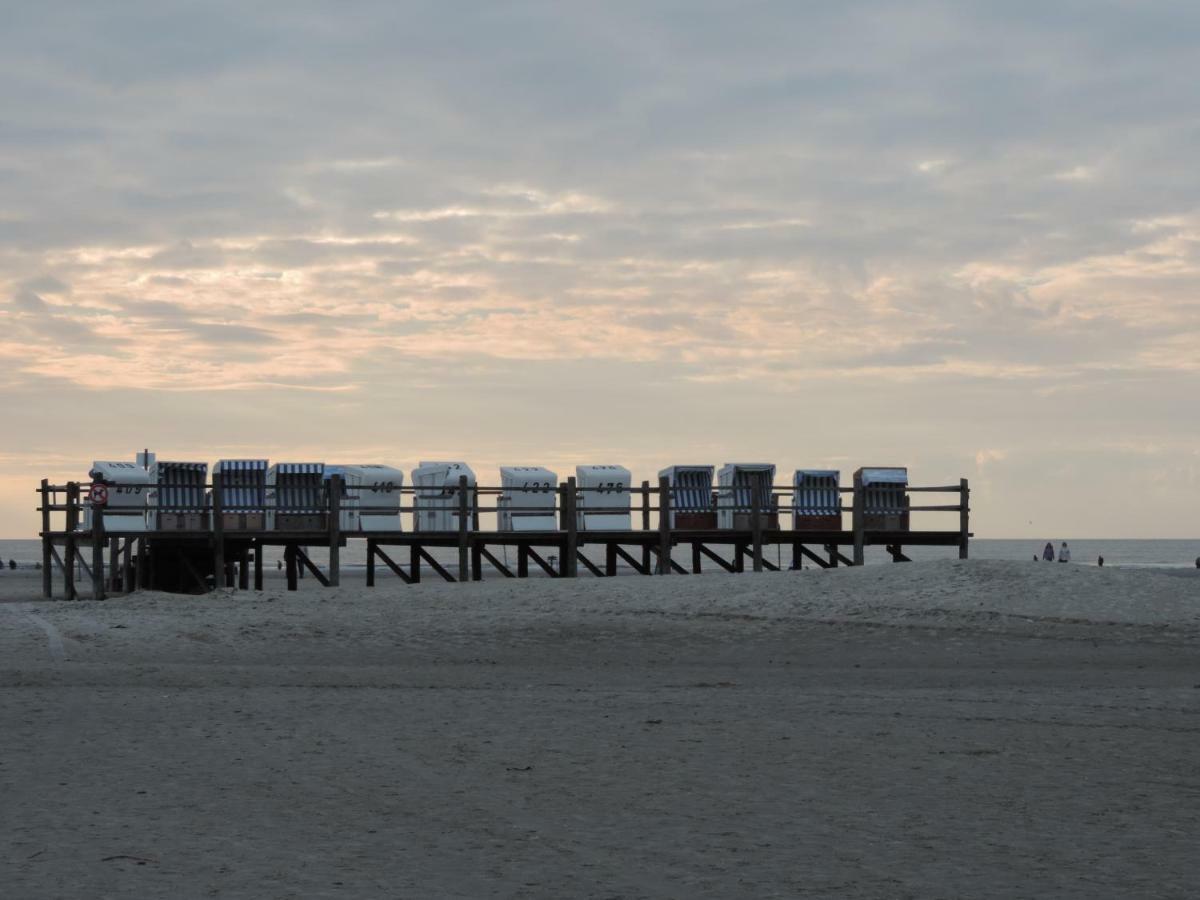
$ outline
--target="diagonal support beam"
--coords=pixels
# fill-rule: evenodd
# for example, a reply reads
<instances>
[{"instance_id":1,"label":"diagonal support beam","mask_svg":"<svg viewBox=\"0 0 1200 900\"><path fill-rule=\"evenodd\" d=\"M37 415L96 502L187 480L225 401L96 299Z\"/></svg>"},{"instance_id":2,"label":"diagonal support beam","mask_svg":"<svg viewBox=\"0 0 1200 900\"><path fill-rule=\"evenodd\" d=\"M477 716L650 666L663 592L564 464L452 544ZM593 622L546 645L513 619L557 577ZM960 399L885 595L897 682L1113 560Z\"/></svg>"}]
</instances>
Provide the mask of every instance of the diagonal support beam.
<instances>
[{"instance_id":1,"label":"diagonal support beam","mask_svg":"<svg viewBox=\"0 0 1200 900\"><path fill-rule=\"evenodd\" d=\"M376 545L373 548L375 555L397 576L406 584L411 584L412 580L409 574L402 569L380 546Z\"/></svg>"},{"instance_id":2,"label":"diagonal support beam","mask_svg":"<svg viewBox=\"0 0 1200 900\"><path fill-rule=\"evenodd\" d=\"M490 564L506 578L515 578L515 574L485 547L481 547L480 552L483 558L487 559Z\"/></svg>"},{"instance_id":3,"label":"diagonal support beam","mask_svg":"<svg viewBox=\"0 0 1200 900\"><path fill-rule=\"evenodd\" d=\"M320 570L300 547L296 546L294 552L297 559L313 576L323 587L331 587L331 582Z\"/></svg>"},{"instance_id":4,"label":"diagonal support beam","mask_svg":"<svg viewBox=\"0 0 1200 900\"><path fill-rule=\"evenodd\" d=\"M583 554L582 550L577 550L577 558L595 577L607 577L604 572L599 569L594 563Z\"/></svg>"},{"instance_id":5,"label":"diagonal support beam","mask_svg":"<svg viewBox=\"0 0 1200 900\"><path fill-rule=\"evenodd\" d=\"M425 560L443 579L449 582L455 582L457 579L436 560L429 553L423 546L418 551L421 558Z\"/></svg>"},{"instance_id":6,"label":"diagonal support beam","mask_svg":"<svg viewBox=\"0 0 1200 900\"><path fill-rule=\"evenodd\" d=\"M556 569L552 567L530 546L527 549L528 557L535 561L549 576L555 578L560 577L560 573Z\"/></svg>"},{"instance_id":7,"label":"diagonal support beam","mask_svg":"<svg viewBox=\"0 0 1200 900\"><path fill-rule=\"evenodd\" d=\"M617 555L623 559L636 571L642 575L650 575L649 567L636 560L622 547L614 544L613 546Z\"/></svg>"},{"instance_id":8,"label":"diagonal support beam","mask_svg":"<svg viewBox=\"0 0 1200 900\"><path fill-rule=\"evenodd\" d=\"M732 563L728 562L705 545L701 543L696 545L701 553L711 560L715 562L727 572L732 573L736 572L736 566Z\"/></svg>"},{"instance_id":9,"label":"diagonal support beam","mask_svg":"<svg viewBox=\"0 0 1200 900\"><path fill-rule=\"evenodd\" d=\"M822 568L831 568L830 563L825 559L819 556L803 544L796 544L795 547L805 557L815 563Z\"/></svg>"}]
</instances>

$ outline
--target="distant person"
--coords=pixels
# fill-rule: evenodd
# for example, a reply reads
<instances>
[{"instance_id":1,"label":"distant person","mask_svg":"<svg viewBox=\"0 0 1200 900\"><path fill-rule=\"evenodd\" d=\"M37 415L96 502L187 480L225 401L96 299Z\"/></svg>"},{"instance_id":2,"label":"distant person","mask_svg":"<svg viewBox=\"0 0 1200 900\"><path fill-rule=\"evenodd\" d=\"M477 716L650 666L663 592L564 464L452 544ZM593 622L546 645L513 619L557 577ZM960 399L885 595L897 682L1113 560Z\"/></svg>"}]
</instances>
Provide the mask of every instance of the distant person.
<instances>
[{"instance_id":1,"label":"distant person","mask_svg":"<svg viewBox=\"0 0 1200 900\"><path fill-rule=\"evenodd\" d=\"M283 566L283 564L281 560L277 560L277 568L278 570L282 570Z\"/></svg>"},{"instance_id":2,"label":"distant person","mask_svg":"<svg viewBox=\"0 0 1200 900\"><path fill-rule=\"evenodd\" d=\"M1042 557L1043 561L1055 561L1055 555L1053 546L1051 542L1047 542L1043 550Z\"/></svg>"},{"instance_id":3,"label":"distant person","mask_svg":"<svg viewBox=\"0 0 1200 900\"><path fill-rule=\"evenodd\" d=\"M1104 558L1101 554L1098 557L1098 567L1103 567L1104 565Z\"/></svg>"},{"instance_id":4,"label":"distant person","mask_svg":"<svg viewBox=\"0 0 1200 900\"><path fill-rule=\"evenodd\" d=\"M1040 557L1035 553L1033 556L1033 561L1040 561Z\"/></svg>"},{"instance_id":5,"label":"distant person","mask_svg":"<svg viewBox=\"0 0 1200 900\"><path fill-rule=\"evenodd\" d=\"M1061 563L1070 563L1070 551L1067 542L1063 541L1059 552L1058 561Z\"/></svg>"},{"instance_id":6,"label":"distant person","mask_svg":"<svg viewBox=\"0 0 1200 900\"><path fill-rule=\"evenodd\" d=\"M1200 557L1199 555L1196 559L1195 564L1197 569L1200 569Z\"/></svg>"},{"instance_id":7,"label":"distant person","mask_svg":"<svg viewBox=\"0 0 1200 900\"><path fill-rule=\"evenodd\" d=\"M16 570L17 566L16 560L10 559L8 565L10 570Z\"/></svg>"}]
</instances>

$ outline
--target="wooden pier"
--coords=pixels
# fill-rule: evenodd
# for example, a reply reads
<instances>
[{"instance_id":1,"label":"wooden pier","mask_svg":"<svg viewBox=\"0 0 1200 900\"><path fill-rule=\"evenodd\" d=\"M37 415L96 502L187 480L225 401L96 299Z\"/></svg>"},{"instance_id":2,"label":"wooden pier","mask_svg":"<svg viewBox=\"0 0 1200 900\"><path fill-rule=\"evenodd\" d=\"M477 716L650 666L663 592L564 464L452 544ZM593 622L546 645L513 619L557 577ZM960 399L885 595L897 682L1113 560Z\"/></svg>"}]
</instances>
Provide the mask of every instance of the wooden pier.
<instances>
[{"instance_id":1,"label":"wooden pier","mask_svg":"<svg viewBox=\"0 0 1200 900\"><path fill-rule=\"evenodd\" d=\"M217 587L262 590L264 547L283 547L288 590L295 590L305 571L324 587L341 585L341 551L349 541L366 541L366 586L373 587L382 571L408 584L419 584L425 572L450 582L481 581L487 567L505 578L526 578L532 570L557 578L616 576L623 565L639 575L701 574L707 567L731 573L775 571L781 567L763 553L769 546L789 551L791 568L807 563L824 568L863 564L866 546L884 546L895 562L907 561L905 546L957 547L959 559L967 559L969 542L969 485L965 478L955 485L905 488L906 494L953 494L953 504L906 505L908 513L957 513L958 527L951 530L876 530L868 528L862 488L838 488L842 495L851 495L850 530L788 530L770 527L762 511L778 503L783 517L791 487L773 487L769 499L753 493L747 529L672 529L672 489L664 477L654 487L646 481L628 492L636 500L630 519L641 527L615 531L591 531L578 528L578 488L573 477L558 485L555 512L560 523L557 531L481 531L480 516L499 512L497 505L481 507L481 502L499 496L501 488L470 486L466 477L459 479L457 531L341 531L340 504L345 488L339 475L330 476L324 517L329 527L319 530L231 530L224 514L240 512L224 505L220 474L213 474L210 508L212 529L187 531L128 528L129 516L106 515L105 506L91 503L78 482L54 486L44 479L40 485L44 596L52 598L54 569L62 575L62 600L80 599L81 587L92 600L144 588L199 594ZM457 549L457 563L447 566L430 552L434 549ZM328 550L328 563L323 570L307 554L313 546ZM516 549L516 566L503 563L496 550ZM603 547L603 562L595 562L583 551ZM408 487L395 490L409 497L421 489ZM90 513L90 528L82 530L85 509ZM412 514L414 505L400 506L401 514ZM83 585L77 584L76 570L83 574Z\"/></svg>"}]
</instances>

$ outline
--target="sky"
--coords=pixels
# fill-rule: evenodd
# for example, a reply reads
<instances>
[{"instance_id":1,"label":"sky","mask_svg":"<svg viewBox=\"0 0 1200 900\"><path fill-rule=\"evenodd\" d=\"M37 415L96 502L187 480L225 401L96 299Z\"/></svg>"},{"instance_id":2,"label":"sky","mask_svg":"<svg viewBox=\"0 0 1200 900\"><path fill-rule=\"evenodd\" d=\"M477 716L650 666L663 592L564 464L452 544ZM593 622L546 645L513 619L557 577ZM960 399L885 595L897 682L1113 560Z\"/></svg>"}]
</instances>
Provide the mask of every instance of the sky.
<instances>
[{"instance_id":1,"label":"sky","mask_svg":"<svg viewBox=\"0 0 1200 900\"><path fill-rule=\"evenodd\" d=\"M1200 537L1200 3L1118 0L1075 2L795 2L232 3L157 2L6 4L0 44L0 537L35 536L37 482L85 478L93 459L124 459L146 446L173 460L263 455L277 461L382 462L409 469L423 458L465 459L491 485L498 465L626 464L640 481L672 463L776 462L783 483L795 467L854 469L861 465L907 465L914 485L972 481L974 531L981 537Z\"/></svg>"}]
</instances>

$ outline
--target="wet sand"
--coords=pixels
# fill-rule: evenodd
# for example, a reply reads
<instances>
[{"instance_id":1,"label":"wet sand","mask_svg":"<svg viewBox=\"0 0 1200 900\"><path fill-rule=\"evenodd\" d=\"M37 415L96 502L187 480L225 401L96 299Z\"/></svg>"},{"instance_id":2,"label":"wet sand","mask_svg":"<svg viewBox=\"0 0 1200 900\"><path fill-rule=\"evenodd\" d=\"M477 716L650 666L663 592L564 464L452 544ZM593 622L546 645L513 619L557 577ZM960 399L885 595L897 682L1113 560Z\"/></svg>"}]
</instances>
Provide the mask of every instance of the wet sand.
<instances>
[{"instance_id":1,"label":"wet sand","mask_svg":"<svg viewBox=\"0 0 1200 900\"><path fill-rule=\"evenodd\" d=\"M187 598L144 594L102 603L0 603L0 895L13 897L881 897L1190 897L1200 892L1196 845L1200 798L1200 581L1155 573L981 562L947 562L798 574L614 579L313 590Z\"/></svg>"}]
</instances>

